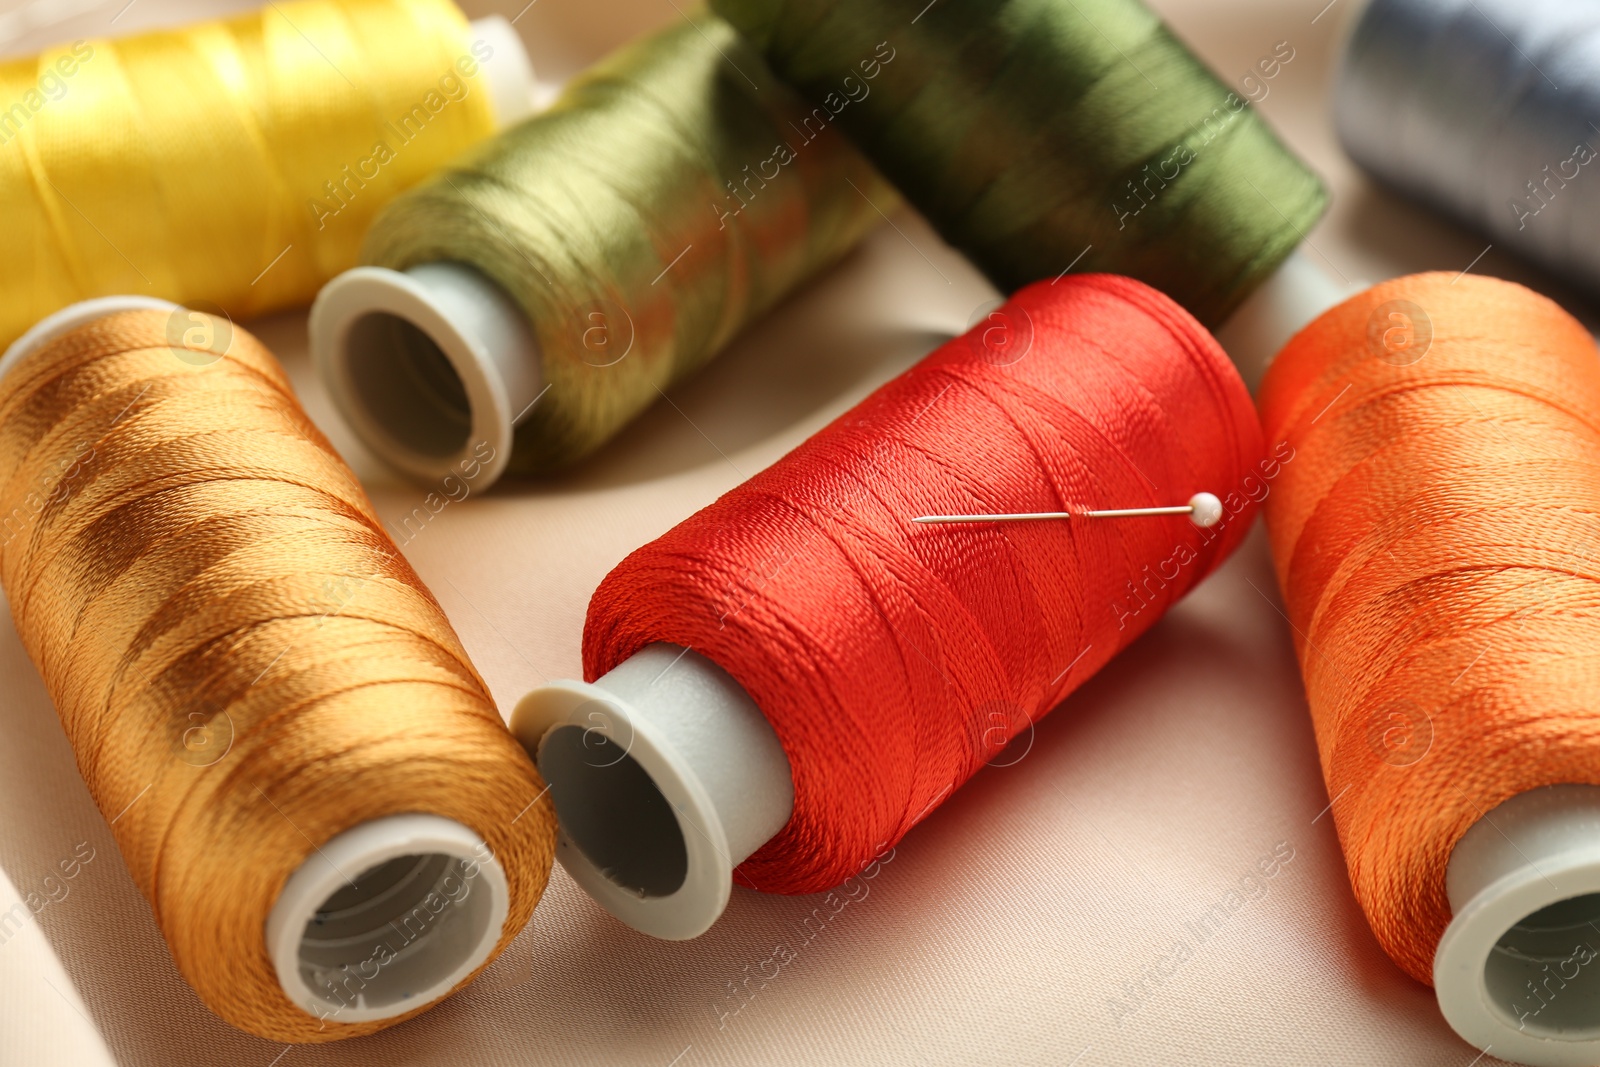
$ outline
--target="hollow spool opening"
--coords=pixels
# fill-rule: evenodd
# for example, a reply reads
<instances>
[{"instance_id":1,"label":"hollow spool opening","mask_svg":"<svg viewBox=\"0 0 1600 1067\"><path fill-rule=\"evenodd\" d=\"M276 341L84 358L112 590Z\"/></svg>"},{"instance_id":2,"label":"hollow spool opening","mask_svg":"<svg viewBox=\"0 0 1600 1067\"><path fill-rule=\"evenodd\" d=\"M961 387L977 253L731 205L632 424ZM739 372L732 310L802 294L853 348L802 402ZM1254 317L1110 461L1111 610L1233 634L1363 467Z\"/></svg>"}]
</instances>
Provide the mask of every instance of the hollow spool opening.
<instances>
[{"instance_id":1,"label":"hollow spool opening","mask_svg":"<svg viewBox=\"0 0 1600 1067\"><path fill-rule=\"evenodd\" d=\"M379 429L405 448L431 458L451 457L466 447L472 427L472 410L463 380L437 341L414 322L389 312L370 312L351 324L348 337L348 370L352 400L362 406Z\"/></svg>"},{"instance_id":2,"label":"hollow spool opening","mask_svg":"<svg viewBox=\"0 0 1600 1067\"><path fill-rule=\"evenodd\" d=\"M1485 987L1492 1002L1511 1025L1534 1036L1570 1040L1600 1038L1600 893L1591 893L1552 903L1523 918L1500 937L1485 962Z\"/></svg>"},{"instance_id":3,"label":"hollow spool opening","mask_svg":"<svg viewBox=\"0 0 1600 1067\"><path fill-rule=\"evenodd\" d=\"M398 856L368 869L327 897L305 925L298 948L298 970L305 987L328 1008L331 1019L350 1008L360 1011L409 1010L412 997L425 992L437 997L436 987L482 949L495 913L493 897L473 862L441 852Z\"/></svg>"},{"instance_id":4,"label":"hollow spool opening","mask_svg":"<svg viewBox=\"0 0 1600 1067\"><path fill-rule=\"evenodd\" d=\"M571 724L552 729L539 751L539 767L547 782L566 837L615 885L642 898L670 896L682 887L688 874L688 854L682 830L670 803L643 767L629 755L626 748L595 730Z\"/></svg>"}]
</instances>

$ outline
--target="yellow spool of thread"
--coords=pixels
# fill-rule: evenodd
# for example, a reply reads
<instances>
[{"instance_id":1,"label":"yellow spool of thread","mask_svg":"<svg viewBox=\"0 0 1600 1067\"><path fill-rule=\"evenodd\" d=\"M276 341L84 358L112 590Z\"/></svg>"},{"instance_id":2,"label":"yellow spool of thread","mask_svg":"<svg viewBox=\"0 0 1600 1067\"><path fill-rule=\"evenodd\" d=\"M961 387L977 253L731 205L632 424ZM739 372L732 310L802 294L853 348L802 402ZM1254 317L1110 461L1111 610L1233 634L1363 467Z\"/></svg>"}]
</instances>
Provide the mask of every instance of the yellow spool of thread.
<instances>
[{"instance_id":1,"label":"yellow spool of thread","mask_svg":"<svg viewBox=\"0 0 1600 1067\"><path fill-rule=\"evenodd\" d=\"M470 24L448 0L289 0L244 16L118 40L79 41L0 65L0 204L6 205L7 254L0 266L0 346L8 344L41 317L78 300L117 293L147 294L243 318L309 302L323 282L356 263L360 240L378 209L459 151L526 113L532 76L519 40L503 18Z\"/></svg>"},{"instance_id":2,"label":"yellow spool of thread","mask_svg":"<svg viewBox=\"0 0 1600 1067\"><path fill-rule=\"evenodd\" d=\"M109 299L71 306L30 330L0 360L0 574L18 632L45 681L87 783L183 974L210 1008L233 1025L273 1040L314 1043L369 1033L422 1011L468 981L520 932L544 889L553 859L555 821L537 771L510 735L443 613L383 530L356 478L299 407L282 370L257 341L223 321L152 300Z\"/></svg>"}]
</instances>

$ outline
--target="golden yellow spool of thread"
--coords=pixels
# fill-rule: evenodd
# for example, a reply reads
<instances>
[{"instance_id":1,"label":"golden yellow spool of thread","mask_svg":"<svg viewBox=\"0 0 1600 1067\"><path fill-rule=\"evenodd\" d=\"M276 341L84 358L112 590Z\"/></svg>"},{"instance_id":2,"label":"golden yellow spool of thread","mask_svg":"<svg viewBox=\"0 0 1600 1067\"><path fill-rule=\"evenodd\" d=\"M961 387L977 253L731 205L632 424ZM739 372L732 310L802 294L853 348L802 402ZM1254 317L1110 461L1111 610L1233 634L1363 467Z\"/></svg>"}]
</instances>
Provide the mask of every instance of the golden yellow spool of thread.
<instances>
[{"instance_id":1,"label":"golden yellow spool of thread","mask_svg":"<svg viewBox=\"0 0 1600 1067\"><path fill-rule=\"evenodd\" d=\"M359 242L379 207L495 128L494 78L527 84L527 58L504 22L469 25L449 0L291 0L239 17L119 40L80 41L0 65L0 203L6 206L7 255L0 264L0 345L9 344L37 319L79 299L133 292L220 309L236 319L309 302L322 282L356 263ZM515 93L500 92L502 123L517 119Z\"/></svg>"},{"instance_id":2,"label":"golden yellow spool of thread","mask_svg":"<svg viewBox=\"0 0 1600 1067\"><path fill-rule=\"evenodd\" d=\"M537 771L508 732L442 611L384 532L356 478L297 404L285 374L259 342L223 321L178 308L106 311L97 301L67 309L20 340L0 363L0 574L19 633L46 682L83 774L162 930L177 966L212 1010L238 1027L279 1041L312 1042L365 1034L417 1013L469 980L523 928L549 877L555 822Z\"/></svg>"}]
</instances>

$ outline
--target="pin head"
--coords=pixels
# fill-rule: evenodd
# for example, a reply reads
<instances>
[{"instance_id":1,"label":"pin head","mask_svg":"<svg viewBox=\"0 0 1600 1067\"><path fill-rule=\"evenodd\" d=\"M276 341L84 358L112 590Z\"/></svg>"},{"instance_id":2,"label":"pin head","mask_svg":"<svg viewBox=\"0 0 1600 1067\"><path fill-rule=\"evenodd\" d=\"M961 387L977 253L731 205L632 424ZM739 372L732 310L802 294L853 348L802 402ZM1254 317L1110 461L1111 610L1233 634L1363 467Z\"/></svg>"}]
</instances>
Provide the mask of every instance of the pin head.
<instances>
[{"instance_id":1,"label":"pin head","mask_svg":"<svg viewBox=\"0 0 1600 1067\"><path fill-rule=\"evenodd\" d=\"M1188 503L1190 509L1190 520L1196 527L1209 528L1217 524L1223 516L1223 505L1218 497L1208 492L1199 492L1192 496Z\"/></svg>"}]
</instances>

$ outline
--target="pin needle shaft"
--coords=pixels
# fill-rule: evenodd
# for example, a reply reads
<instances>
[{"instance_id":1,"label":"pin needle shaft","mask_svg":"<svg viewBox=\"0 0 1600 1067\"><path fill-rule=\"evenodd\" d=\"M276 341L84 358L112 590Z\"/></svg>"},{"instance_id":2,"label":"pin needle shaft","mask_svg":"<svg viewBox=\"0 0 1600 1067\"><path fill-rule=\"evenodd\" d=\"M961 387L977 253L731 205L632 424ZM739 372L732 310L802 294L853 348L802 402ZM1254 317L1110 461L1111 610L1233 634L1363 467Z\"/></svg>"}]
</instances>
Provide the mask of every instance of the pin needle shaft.
<instances>
[{"instance_id":1,"label":"pin needle shaft","mask_svg":"<svg viewBox=\"0 0 1600 1067\"><path fill-rule=\"evenodd\" d=\"M920 516L910 520L921 524L946 524L1051 521L1078 518L1114 518L1173 515L1188 515L1195 525L1203 528L1213 526L1221 519L1223 511L1221 502L1215 495L1202 492L1194 495L1186 505L1121 509L1106 509L1075 512L1018 513Z\"/></svg>"}]
</instances>

